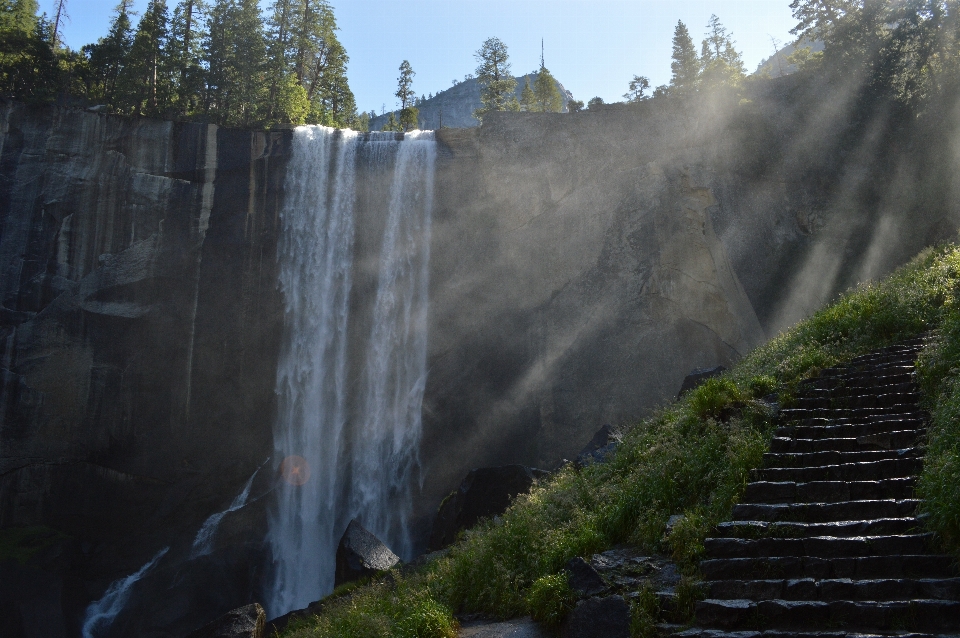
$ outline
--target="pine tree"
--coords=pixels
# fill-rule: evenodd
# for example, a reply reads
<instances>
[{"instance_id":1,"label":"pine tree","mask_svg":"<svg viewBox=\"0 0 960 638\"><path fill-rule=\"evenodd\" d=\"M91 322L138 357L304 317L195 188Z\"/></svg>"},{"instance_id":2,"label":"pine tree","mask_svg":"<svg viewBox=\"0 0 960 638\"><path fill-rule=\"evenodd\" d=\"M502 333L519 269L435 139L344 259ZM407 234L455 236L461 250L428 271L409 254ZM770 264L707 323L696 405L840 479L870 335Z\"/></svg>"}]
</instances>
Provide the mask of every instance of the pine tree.
<instances>
[{"instance_id":1,"label":"pine tree","mask_svg":"<svg viewBox=\"0 0 960 638\"><path fill-rule=\"evenodd\" d=\"M634 75L628 86L628 92L623 97L629 102L636 103L643 100L645 92L649 89L650 85L649 79L643 76Z\"/></svg>"},{"instance_id":2,"label":"pine tree","mask_svg":"<svg viewBox=\"0 0 960 638\"><path fill-rule=\"evenodd\" d=\"M525 85L521 92L520 105L520 110L526 112L533 112L537 110L536 97L530 84L529 77L525 77Z\"/></svg>"},{"instance_id":3,"label":"pine tree","mask_svg":"<svg viewBox=\"0 0 960 638\"><path fill-rule=\"evenodd\" d=\"M133 35L130 17L130 11L133 0L121 0L115 9L115 13L107 36L96 43L84 47L83 51L87 55L92 74L89 95L96 101L101 101L110 106L116 106L118 82L124 69L128 56L133 44Z\"/></svg>"},{"instance_id":4,"label":"pine tree","mask_svg":"<svg viewBox=\"0 0 960 638\"><path fill-rule=\"evenodd\" d=\"M702 82L706 87L711 88L721 86L738 86L745 76L745 68L740 54L736 51L732 37L722 25L716 15L712 15L708 25L708 31L702 43L701 57L702 71Z\"/></svg>"},{"instance_id":5,"label":"pine tree","mask_svg":"<svg viewBox=\"0 0 960 638\"><path fill-rule=\"evenodd\" d=\"M400 125L403 130L409 130L417 127L417 123L419 111L413 104L415 97L415 93L412 89L413 78L415 74L408 60L404 60L399 67L400 75L398 79L398 87L395 95L401 101L400 121Z\"/></svg>"},{"instance_id":6,"label":"pine tree","mask_svg":"<svg viewBox=\"0 0 960 638\"><path fill-rule=\"evenodd\" d=\"M17 96L22 99L42 101L54 97L59 88L60 78L56 55L52 47L51 25L44 19L37 16L38 6L36 0L0 0L0 92Z\"/></svg>"},{"instance_id":7,"label":"pine tree","mask_svg":"<svg viewBox=\"0 0 960 638\"><path fill-rule=\"evenodd\" d=\"M266 46L261 15L256 0L217 0L210 13L209 26L204 48L208 74L206 110L219 124L238 126L250 126L263 120L268 94L265 80L266 64Z\"/></svg>"},{"instance_id":8,"label":"pine tree","mask_svg":"<svg viewBox=\"0 0 960 638\"><path fill-rule=\"evenodd\" d=\"M546 112L559 113L563 107L563 102L555 79L550 72L541 61L541 66L534 83L534 93L538 112Z\"/></svg>"},{"instance_id":9,"label":"pine tree","mask_svg":"<svg viewBox=\"0 0 960 638\"><path fill-rule=\"evenodd\" d=\"M134 113L159 116L171 107L173 98L173 87L167 50L169 36L167 7L165 0L150 0L137 29L120 78L120 109Z\"/></svg>"},{"instance_id":10,"label":"pine tree","mask_svg":"<svg viewBox=\"0 0 960 638\"><path fill-rule=\"evenodd\" d=\"M205 71L202 66L203 56L202 44L204 36L202 28L203 18L208 6L201 0L182 0L175 8L170 24L170 35L168 45L168 60L175 84L175 109L181 115L193 114L200 108L205 79Z\"/></svg>"},{"instance_id":11,"label":"pine tree","mask_svg":"<svg viewBox=\"0 0 960 638\"><path fill-rule=\"evenodd\" d=\"M701 68L700 61L693 41L686 26L681 20L677 22L673 39L673 47L671 67L672 75L670 86L681 92L693 90L697 87Z\"/></svg>"},{"instance_id":12,"label":"pine tree","mask_svg":"<svg viewBox=\"0 0 960 638\"><path fill-rule=\"evenodd\" d=\"M481 89L481 108L474 110L474 117L481 120L486 113L493 111L519 111L520 105L514 94L516 89L517 81L510 74L510 68L509 57L506 45L497 38L488 38L474 56L479 64L476 70L476 76Z\"/></svg>"}]
</instances>

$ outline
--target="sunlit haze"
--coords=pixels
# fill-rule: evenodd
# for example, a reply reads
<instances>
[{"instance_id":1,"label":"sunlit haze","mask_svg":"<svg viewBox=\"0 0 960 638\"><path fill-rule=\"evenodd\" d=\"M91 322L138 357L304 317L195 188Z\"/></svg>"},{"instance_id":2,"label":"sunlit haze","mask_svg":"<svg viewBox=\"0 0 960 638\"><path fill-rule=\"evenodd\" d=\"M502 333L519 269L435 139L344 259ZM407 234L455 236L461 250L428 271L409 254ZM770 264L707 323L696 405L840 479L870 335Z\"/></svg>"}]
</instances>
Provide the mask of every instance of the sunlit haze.
<instances>
[{"instance_id":1,"label":"sunlit haze","mask_svg":"<svg viewBox=\"0 0 960 638\"><path fill-rule=\"evenodd\" d=\"M348 0L333 1L341 39L350 57L348 77L361 111L395 107L394 93L399 64L407 58L417 73L413 89L423 95L440 92L476 69L473 54L485 39L495 35L508 45L515 75L531 71L539 66L542 38L546 65L576 98L586 101L597 95L608 102L620 100L634 74L650 77L653 87L669 81L672 32L678 19L686 23L694 39L698 42L712 13L731 31L750 73L775 50L772 38L781 43L791 41L790 30L795 24L786 0ZM76 49L105 35L115 2L111 0L68 0L69 21L63 29L66 44ZM41 0L42 10L52 14L53 0ZM134 0L134 10L143 10L148 0Z\"/></svg>"}]
</instances>

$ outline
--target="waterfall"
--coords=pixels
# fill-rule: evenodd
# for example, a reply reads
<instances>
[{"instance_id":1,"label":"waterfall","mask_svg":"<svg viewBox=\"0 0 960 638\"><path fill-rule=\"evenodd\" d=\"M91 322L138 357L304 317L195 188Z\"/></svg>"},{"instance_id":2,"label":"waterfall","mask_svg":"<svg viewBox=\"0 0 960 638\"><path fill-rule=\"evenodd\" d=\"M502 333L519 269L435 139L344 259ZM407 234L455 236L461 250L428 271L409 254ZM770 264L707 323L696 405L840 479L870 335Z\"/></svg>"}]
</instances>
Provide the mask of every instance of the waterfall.
<instances>
[{"instance_id":1,"label":"waterfall","mask_svg":"<svg viewBox=\"0 0 960 638\"><path fill-rule=\"evenodd\" d=\"M248 480L242 491L232 502L226 510L210 515L202 525L196 536L191 549L191 558L196 558L212 552L215 535L221 521L226 514L237 511L246 505L255 478L260 469L259 467Z\"/></svg>"},{"instance_id":2,"label":"waterfall","mask_svg":"<svg viewBox=\"0 0 960 638\"><path fill-rule=\"evenodd\" d=\"M111 584L101 599L91 604L86 610L82 630L82 638L95 638L106 635L115 618L124 607L131 592L132 586L154 567L159 560L168 552L169 546L157 553L153 558L134 574L118 580Z\"/></svg>"},{"instance_id":3,"label":"waterfall","mask_svg":"<svg viewBox=\"0 0 960 638\"><path fill-rule=\"evenodd\" d=\"M281 486L269 533L275 572L268 612L275 616L306 605L332 590L337 541L351 518L356 517L405 559L412 550L408 527L418 458L421 401L425 382L427 277L435 147L432 132L408 132L400 142L394 133L361 134L315 126L296 128L286 181L279 252L280 285L285 301L285 328L277 374L278 413L274 433L279 470L286 480ZM359 299L354 287L355 274L370 257L359 236L382 223L375 299ZM389 196L384 200L368 193L363 210L356 204L365 179L386 172L390 175Z\"/></svg>"}]
</instances>

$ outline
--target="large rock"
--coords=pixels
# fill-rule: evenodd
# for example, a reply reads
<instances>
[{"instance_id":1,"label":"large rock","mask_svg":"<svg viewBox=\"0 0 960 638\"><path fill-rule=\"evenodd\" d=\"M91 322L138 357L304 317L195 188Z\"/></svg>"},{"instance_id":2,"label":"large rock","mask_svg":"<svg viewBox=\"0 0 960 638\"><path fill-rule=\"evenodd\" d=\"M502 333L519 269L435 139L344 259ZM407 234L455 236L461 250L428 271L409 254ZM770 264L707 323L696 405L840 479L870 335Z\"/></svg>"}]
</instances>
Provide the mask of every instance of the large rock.
<instances>
[{"instance_id":1,"label":"large rock","mask_svg":"<svg viewBox=\"0 0 960 638\"><path fill-rule=\"evenodd\" d=\"M588 597L595 596L602 593L608 589L608 585L603 579L595 568L581 557L575 557L566 563L565 570L567 572L569 587L580 597Z\"/></svg>"},{"instance_id":2,"label":"large rock","mask_svg":"<svg viewBox=\"0 0 960 638\"><path fill-rule=\"evenodd\" d=\"M613 435L613 428L608 424L604 424L587 445L581 450L574 462L579 469L591 463L600 462L604 462L609 454L613 452L619 445L619 440Z\"/></svg>"},{"instance_id":3,"label":"large rock","mask_svg":"<svg viewBox=\"0 0 960 638\"><path fill-rule=\"evenodd\" d=\"M363 527L355 518L350 522L339 543L336 555L335 587L345 583L350 582L388 570L399 563L400 559L384 544L374 535Z\"/></svg>"},{"instance_id":4,"label":"large rock","mask_svg":"<svg viewBox=\"0 0 960 638\"><path fill-rule=\"evenodd\" d=\"M703 384L709 379L719 376L728 369L721 365L710 368L697 368L691 371L684 379L677 396L679 398Z\"/></svg>"},{"instance_id":5,"label":"large rock","mask_svg":"<svg viewBox=\"0 0 960 638\"><path fill-rule=\"evenodd\" d=\"M561 638L630 638L631 615L629 606L622 596L610 596L602 598L592 598L580 601L564 620L561 626Z\"/></svg>"},{"instance_id":6,"label":"large rock","mask_svg":"<svg viewBox=\"0 0 960 638\"><path fill-rule=\"evenodd\" d=\"M513 498L530 490L535 480L548 474L544 471L519 465L479 468L469 472L456 491L452 492L442 503L435 519L430 539L430 548L436 550L451 544L459 531L470 528L482 518L499 515L505 511Z\"/></svg>"},{"instance_id":7,"label":"large rock","mask_svg":"<svg viewBox=\"0 0 960 638\"><path fill-rule=\"evenodd\" d=\"M266 620L266 615L262 605L255 603L231 611L218 618L207 625L191 633L187 638L264 638L264 628Z\"/></svg>"}]
</instances>

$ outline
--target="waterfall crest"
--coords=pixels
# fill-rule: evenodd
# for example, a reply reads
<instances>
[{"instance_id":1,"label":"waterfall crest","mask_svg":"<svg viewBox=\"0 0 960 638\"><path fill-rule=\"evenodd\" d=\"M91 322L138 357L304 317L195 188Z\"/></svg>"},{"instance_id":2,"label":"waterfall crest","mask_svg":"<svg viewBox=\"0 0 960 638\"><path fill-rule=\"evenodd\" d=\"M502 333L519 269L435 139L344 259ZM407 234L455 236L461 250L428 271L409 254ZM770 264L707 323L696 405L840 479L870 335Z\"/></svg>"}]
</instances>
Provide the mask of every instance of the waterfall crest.
<instances>
[{"instance_id":1,"label":"waterfall crest","mask_svg":"<svg viewBox=\"0 0 960 638\"><path fill-rule=\"evenodd\" d=\"M356 517L405 560L413 550L408 526L417 475L421 404L426 376L426 318L430 229L436 149L432 132L392 133L363 134L312 126L296 128L286 182L279 251L280 285L285 301L285 330L277 373L278 414L274 429L276 457L287 481L281 485L269 533L275 572L268 612L274 616L302 607L332 591L336 545L350 519ZM368 189L364 182L379 174L390 181L389 189ZM354 290L356 278L375 280L375 290ZM359 276L366 262L377 263L375 275ZM383 226L383 234L371 243L371 230Z\"/></svg>"}]
</instances>

